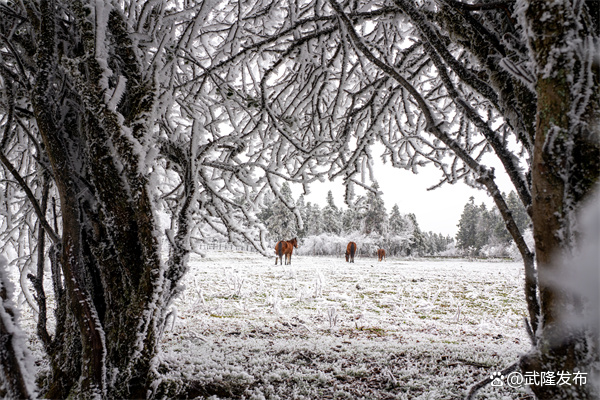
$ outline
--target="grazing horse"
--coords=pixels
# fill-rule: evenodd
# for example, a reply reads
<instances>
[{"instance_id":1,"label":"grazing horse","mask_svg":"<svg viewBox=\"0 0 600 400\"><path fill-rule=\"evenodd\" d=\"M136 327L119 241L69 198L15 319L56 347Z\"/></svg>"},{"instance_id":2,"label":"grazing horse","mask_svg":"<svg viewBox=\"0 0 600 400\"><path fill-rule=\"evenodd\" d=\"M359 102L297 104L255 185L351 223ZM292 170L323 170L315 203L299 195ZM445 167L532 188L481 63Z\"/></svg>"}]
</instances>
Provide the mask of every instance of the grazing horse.
<instances>
[{"instance_id":1,"label":"grazing horse","mask_svg":"<svg viewBox=\"0 0 600 400\"><path fill-rule=\"evenodd\" d=\"M354 258L357 248L357 246L355 242L349 242L347 246L347 251L346 249L345 257L347 262L354 263Z\"/></svg>"},{"instance_id":2,"label":"grazing horse","mask_svg":"<svg viewBox=\"0 0 600 400\"><path fill-rule=\"evenodd\" d=\"M280 262L282 266L283 264L282 258L285 254L285 265L291 265L291 258L294 247L298 249L297 240L295 237L291 240L287 241L280 241L276 244L275 248L276 260L276 266L278 257Z\"/></svg>"},{"instance_id":3,"label":"grazing horse","mask_svg":"<svg viewBox=\"0 0 600 400\"><path fill-rule=\"evenodd\" d=\"M381 261L385 259L386 258L385 251L384 249L378 249L377 251L378 261Z\"/></svg>"}]
</instances>

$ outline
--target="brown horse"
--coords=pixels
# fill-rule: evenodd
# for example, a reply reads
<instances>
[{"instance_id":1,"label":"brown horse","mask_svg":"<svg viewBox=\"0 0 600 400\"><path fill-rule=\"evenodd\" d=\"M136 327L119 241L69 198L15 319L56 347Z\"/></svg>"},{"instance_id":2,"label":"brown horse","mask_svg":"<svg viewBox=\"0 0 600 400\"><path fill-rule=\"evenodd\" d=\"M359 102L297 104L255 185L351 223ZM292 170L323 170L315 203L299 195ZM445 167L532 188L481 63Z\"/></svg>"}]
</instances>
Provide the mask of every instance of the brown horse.
<instances>
[{"instance_id":1,"label":"brown horse","mask_svg":"<svg viewBox=\"0 0 600 400\"><path fill-rule=\"evenodd\" d=\"M347 251L346 249L345 257L347 262L354 263L354 258L357 248L357 246L355 242L349 242L347 246Z\"/></svg>"},{"instance_id":2,"label":"brown horse","mask_svg":"<svg viewBox=\"0 0 600 400\"><path fill-rule=\"evenodd\" d=\"M381 261L385 259L386 258L385 251L384 249L378 249L377 251L378 261Z\"/></svg>"},{"instance_id":3,"label":"brown horse","mask_svg":"<svg viewBox=\"0 0 600 400\"><path fill-rule=\"evenodd\" d=\"M282 257L285 255L285 265L291 265L291 258L294 247L298 249L297 240L298 239L294 238L292 240L286 241L280 241L276 244L275 248L276 260L276 266L279 257L279 262L283 265Z\"/></svg>"}]
</instances>

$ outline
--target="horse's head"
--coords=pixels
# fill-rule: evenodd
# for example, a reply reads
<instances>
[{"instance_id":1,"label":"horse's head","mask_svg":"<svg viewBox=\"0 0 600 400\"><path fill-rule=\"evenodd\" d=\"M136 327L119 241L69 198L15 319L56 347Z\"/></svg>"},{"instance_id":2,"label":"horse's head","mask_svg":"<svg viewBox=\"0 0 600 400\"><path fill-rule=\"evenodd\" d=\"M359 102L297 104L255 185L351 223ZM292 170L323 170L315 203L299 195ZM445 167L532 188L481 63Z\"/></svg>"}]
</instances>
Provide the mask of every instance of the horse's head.
<instances>
[{"instance_id":1,"label":"horse's head","mask_svg":"<svg viewBox=\"0 0 600 400\"><path fill-rule=\"evenodd\" d=\"M346 262L350 261L349 260L349 253L347 252L346 251L345 256Z\"/></svg>"},{"instance_id":2,"label":"horse's head","mask_svg":"<svg viewBox=\"0 0 600 400\"><path fill-rule=\"evenodd\" d=\"M298 238L295 238L290 241L295 248L298 248L297 239Z\"/></svg>"}]
</instances>

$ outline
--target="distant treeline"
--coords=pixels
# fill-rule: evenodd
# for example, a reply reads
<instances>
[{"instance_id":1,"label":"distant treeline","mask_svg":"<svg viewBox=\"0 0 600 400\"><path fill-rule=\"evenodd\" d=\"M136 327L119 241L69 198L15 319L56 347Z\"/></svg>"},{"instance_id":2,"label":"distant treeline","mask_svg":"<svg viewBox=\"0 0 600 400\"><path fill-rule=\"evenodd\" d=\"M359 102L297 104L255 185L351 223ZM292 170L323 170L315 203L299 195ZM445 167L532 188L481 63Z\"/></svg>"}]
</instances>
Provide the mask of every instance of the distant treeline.
<instances>
[{"instance_id":1,"label":"distant treeline","mask_svg":"<svg viewBox=\"0 0 600 400\"><path fill-rule=\"evenodd\" d=\"M331 190L327 194L325 206L321 208L317 203L305 202L304 196L294 199L289 185L284 182L280 194L286 203L295 208L295 213L304 223L300 225L296 216L281 200L273 195L268 197L258 216L265 226L270 240L275 241L297 237L301 244L297 254L318 255L342 255L349 240L359 244L359 256L375 256L377 248L384 248L389 256L469 256L514 257L516 253L510 236L496 207L488 210L484 203L477 207L472 196L465 205L458 227L458 232L455 238L432 232L423 232L420 228L415 215L411 213L401 213L396 203L388 214L377 183L372 184L372 191L363 196L358 196L352 207L344 208L336 206ZM525 232L529 223L529 217L513 191L506 198L519 229Z\"/></svg>"},{"instance_id":2,"label":"distant treeline","mask_svg":"<svg viewBox=\"0 0 600 400\"><path fill-rule=\"evenodd\" d=\"M274 196L268 198L258 216L267 229L270 239L274 241L296 237L300 239L302 245L298 254L327 255L343 254L347 242L351 240L359 244L359 255L375 254L377 248L384 248L389 256L413 256L436 255L454 248L454 238L436 233L421 231L414 213L402 214L396 204L388 215L377 183L373 183L374 192L370 192L365 196L359 196L352 207L343 209L335 205L331 190L326 197L326 205L322 208L317 204L305 202L303 194L297 199L293 199L290 187L284 182L280 194L288 205L295 207L296 214L301 217L303 223L301 227L293 212L279 199Z\"/></svg>"},{"instance_id":3,"label":"distant treeline","mask_svg":"<svg viewBox=\"0 0 600 400\"><path fill-rule=\"evenodd\" d=\"M458 232L456 236L458 254L473 256L515 257L517 252L512 239L496 206L488 210L485 204L475 205L472 196L464 207L458 226ZM525 209L513 190L508 196L504 196L519 230L524 233L526 239L532 240L531 233L529 228L531 221Z\"/></svg>"}]
</instances>

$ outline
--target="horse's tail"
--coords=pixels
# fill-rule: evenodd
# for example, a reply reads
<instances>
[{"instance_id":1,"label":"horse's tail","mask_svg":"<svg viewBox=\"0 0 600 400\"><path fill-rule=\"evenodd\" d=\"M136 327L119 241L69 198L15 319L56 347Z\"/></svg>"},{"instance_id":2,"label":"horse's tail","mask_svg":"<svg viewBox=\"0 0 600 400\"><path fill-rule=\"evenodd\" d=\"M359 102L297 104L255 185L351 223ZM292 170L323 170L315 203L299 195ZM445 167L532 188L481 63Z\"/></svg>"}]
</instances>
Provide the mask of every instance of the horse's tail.
<instances>
[{"instance_id":1,"label":"horse's tail","mask_svg":"<svg viewBox=\"0 0 600 400\"><path fill-rule=\"evenodd\" d=\"M277 245L277 251L276 253L280 258L283 254L283 242L278 242Z\"/></svg>"},{"instance_id":2,"label":"horse's tail","mask_svg":"<svg viewBox=\"0 0 600 400\"><path fill-rule=\"evenodd\" d=\"M350 253L351 257L354 257L356 250L356 245L355 243L351 243L350 249Z\"/></svg>"}]
</instances>

